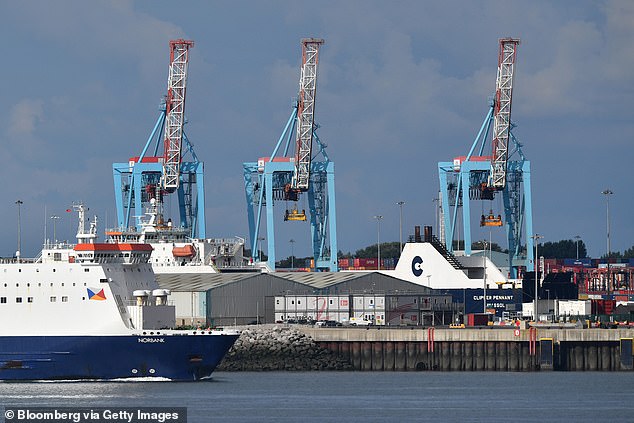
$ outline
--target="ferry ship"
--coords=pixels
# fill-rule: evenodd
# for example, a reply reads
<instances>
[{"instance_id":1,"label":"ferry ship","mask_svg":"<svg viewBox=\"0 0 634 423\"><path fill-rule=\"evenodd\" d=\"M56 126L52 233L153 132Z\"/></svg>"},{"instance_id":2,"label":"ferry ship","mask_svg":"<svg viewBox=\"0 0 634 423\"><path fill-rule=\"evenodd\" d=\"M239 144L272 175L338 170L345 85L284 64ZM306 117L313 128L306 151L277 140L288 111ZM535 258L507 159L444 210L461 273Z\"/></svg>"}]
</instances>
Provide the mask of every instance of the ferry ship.
<instances>
[{"instance_id":1,"label":"ferry ship","mask_svg":"<svg viewBox=\"0 0 634 423\"><path fill-rule=\"evenodd\" d=\"M120 228L110 229L106 231L107 240L113 242L136 243L143 243L150 244L153 248L149 261L160 280L173 276L185 276L195 274L211 274L215 273L260 271L244 255L244 248L245 240L239 237L199 239L190 237L190 232L188 228L173 226L171 219L165 221L156 201L152 199L143 219L139 219L139 228Z\"/></svg>"},{"instance_id":2,"label":"ferry ship","mask_svg":"<svg viewBox=\"0 0 634 423\"><path fill-rule=\"evenodd\" d=\"M77 244L47 244L38 258L25 260L21 258L3 259L0 266L0 380L72 380L81 379L106 380L132 378L156 378L174 380L198 380L207 379L239 336L239 332L230 330L174 330L175 310L168 300L170 291L159 288L149 261L153 247L143 243L96 243L96 216L86 231L85 206L76 205L79 216Z\"/></svg>"}]
</instances>

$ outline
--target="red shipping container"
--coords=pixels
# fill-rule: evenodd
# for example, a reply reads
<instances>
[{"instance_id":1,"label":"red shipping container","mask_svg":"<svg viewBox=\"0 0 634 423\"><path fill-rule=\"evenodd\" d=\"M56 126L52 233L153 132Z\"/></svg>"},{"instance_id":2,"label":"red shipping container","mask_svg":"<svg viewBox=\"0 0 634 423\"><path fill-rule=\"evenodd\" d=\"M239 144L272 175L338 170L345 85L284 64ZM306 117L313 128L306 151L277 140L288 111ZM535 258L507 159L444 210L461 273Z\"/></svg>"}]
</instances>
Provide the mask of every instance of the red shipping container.
<instances>
[{"instance_id":1,"label":"red shipping container","mask_svg":"<svg viewBox=\"0 0 634 423\"><path fill-rule=\"evenodd\" d=\"M489 321L489 316L488 314L480 313L469 313L471 314L467 314L467 326L473 327L474 326L487 326Z\"/></svg>"},{"instance_id":2,"label":"red shipping container","mask_svg":"<svg viewBox=\"0 0 634 423\"><path fill-rule=\"evenodd\" d=\"M596 314L601 315L601 314L608 315L613 313L616 304L616 300L610 300L598 299L596 300L592 300L591 306L591 310L592 314Z\"/></svg>"}]
</instances>

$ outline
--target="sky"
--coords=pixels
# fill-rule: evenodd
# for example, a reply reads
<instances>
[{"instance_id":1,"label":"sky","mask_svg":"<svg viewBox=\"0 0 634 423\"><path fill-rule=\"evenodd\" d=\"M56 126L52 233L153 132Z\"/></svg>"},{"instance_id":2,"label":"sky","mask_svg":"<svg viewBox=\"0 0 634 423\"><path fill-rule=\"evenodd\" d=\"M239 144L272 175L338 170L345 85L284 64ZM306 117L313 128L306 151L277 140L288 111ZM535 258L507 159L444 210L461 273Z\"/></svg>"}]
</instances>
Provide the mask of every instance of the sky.
<instances>
[{"instance_id":1,"label":"sky","mask_svg":"<svg viewBox=\"0 0 634 423\"><path fill-rule=\"evenodd\" d=\"M414 225L434 225L438 180L437 164L467 153L488 110L487 99L494 92L499 38L519 37L512 116L514 132L531 164L534 231L552 242L580 236L593 258L607 251L607 203L602 191L610 187L609 209L612 251L622 251L634 245L632 163L634 159L634 1L302 1L29 1L0 1L0 38L4 40L5 55L0 68L0 175L2 181L0 256L13 256L17 247L19 199L22 256L37 256L46 232L52 239L53 225L58 239L73 239L77 219L64 211L74 202L83 201L104 225L113 226L116 219L111 165L139 154L157 119L159 102L166 91L170 39L183 38L196 41L190 55L185 128L199 158L205 163L207 237L249 236L241 164L270 154L288 118L298 87L302 37L325 38L320 54L315 119L331 160L335 163L338 248L351 253L375 242L399 241L399 201L403 201L403 236L412 235ZM310 255L309 224L279 221L276 225L277 257ZM475 226L472 239L487 239L490 234ZM490 236L501 242L504 235L498 230ZM378 227L373 215L385 216Z\"/></svg>"}]
</instances>

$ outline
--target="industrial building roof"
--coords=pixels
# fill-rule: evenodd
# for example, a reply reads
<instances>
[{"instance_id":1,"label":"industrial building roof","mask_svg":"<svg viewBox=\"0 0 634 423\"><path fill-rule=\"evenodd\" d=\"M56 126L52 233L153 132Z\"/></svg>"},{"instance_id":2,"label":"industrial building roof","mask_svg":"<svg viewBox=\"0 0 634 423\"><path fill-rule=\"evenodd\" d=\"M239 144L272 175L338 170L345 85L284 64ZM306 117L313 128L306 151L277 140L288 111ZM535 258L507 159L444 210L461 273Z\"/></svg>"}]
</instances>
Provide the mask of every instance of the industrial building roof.
<instances>
[{"instance_id":1,"label":"industrial building roof","mask_svg":"<svg viewBox=\"0 0 634 423\"><path fill-rule=\"evenodd\" d=\"M366 276L375 272L277 272L271 275L282 278L295 282L310 286L319 289L328 287Z\"/></svg>"},{"instance_id":2,"label":"industrial building roof","mask_svg":"<svg viewBox=\"0 0 634 423\"><path fill-rule=\"evenodd\" d=\"M176 292L183 291L194 291L198 292L205 291L255 277L266 275L270 277L279 278L298 283L314 288L319 289L325 288L369 275L374 272L276 272L267 274L255 273L228 273L206 274L156 274L157 281L162 288L169 289Z\"/></svg>"}]
</instances>

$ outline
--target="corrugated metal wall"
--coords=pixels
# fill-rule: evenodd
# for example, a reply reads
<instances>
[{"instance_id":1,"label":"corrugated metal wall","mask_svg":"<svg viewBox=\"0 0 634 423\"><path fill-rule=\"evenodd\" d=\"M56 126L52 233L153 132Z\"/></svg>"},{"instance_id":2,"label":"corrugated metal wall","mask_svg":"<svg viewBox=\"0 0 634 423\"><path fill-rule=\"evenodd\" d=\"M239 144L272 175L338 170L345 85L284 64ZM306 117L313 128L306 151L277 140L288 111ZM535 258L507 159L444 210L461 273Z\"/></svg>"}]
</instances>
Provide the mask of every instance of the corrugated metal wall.
<instances>
[{"instance_id":1,"label":"corrugated metal wall","mask_svg":"<svg viewBox=\"0 0 634 423\"><path fill-rule=\"evenodd\" d=\"M216 325L241 324L247 324L257 321L261 323L274 323L273 296L292 292L301 293L312 293L313 289L305 285L290 281L267 274L262 274L208 291L208 299L207 303L211 305L208 310L208 315L211 322Z\"/></svg>"}]
</instances>

